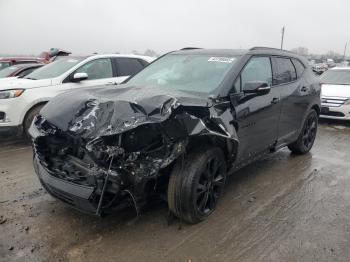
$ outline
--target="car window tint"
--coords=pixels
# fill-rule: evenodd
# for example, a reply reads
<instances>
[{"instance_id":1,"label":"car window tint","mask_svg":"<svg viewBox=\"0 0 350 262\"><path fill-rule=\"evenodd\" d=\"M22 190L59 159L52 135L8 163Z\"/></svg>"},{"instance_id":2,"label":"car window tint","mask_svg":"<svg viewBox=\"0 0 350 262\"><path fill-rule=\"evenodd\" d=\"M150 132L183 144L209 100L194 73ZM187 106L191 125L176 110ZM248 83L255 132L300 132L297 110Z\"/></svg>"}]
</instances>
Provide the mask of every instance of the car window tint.
<instances>
[{"instance_id":1,"label":"car window tint","mask_svg":"<svg viewBox=\"0 0 350 262\"><path fill-rule=\"evenodd\" d=\"M37 63L37 61L35 60L17 60L19 61L15 61L13 62L14 66L16 64L26 64Z\"/></svg>"},{"instance_id":2,"label":"car window tint","mask_svg":"<svg viewBox=\"0 0 350 262\"><path fill-rule=\"evenodd\" d=\"M142 70L144 67L144 66L138 59L132 58L127 58L121 57L119 58L115 58L116 63L117 67L118 76L130 76L135 74Z\"/></svg>"},{"instance_id":3,"label":"car window tint","mask_svg":"<svg viewBox=\"0 0 350 262\"><path fill-rule=\"evenodd\" d=\"M32 67L34 68L29 68L22 71L18 74L17 73L18 78L19 76L20 78L25 76L29 74L34 71L34 70L38 68L39 67Z\"/></svg>"},{"instance_id":4,"label":"car window tint","mask_svg":"<svg viewBox=\"0 0 350 262\"><path fill-rule=\"evenodd\" d=\"M273 80L273 84L276 85L287 83L296 80L296 72L294 67L290 59L288 58L284 58L276 57L272 59L273 63L273 74L274 72Z\"/></svg>"},{"instance_id":5,"label":"car window tint","mask_svg":"<svg viewBox=\"0 0 350 262\"><path fill-rule=\"evenodd\" d=\"M97 59L89 62L79 68L74 72L77 73L86 73L88 76L88 80L100 79L107 78L111 78L113 77L113 73L111 61L109 58L100 58L102 59Z\"/></svg>"},{"instance_id":6,"label":"car window tint","mask_svg":"<svg viewBox=\"0 0 350 262\"><path fill-rule=\"evenodd\" d=\"M298 79L303 73L305 69L304 65L298 60L296 59L292 59L292 61L295 67L297 74Z\"/></svg>"},{"instance_id":7,"label":"car window tint","mask_svg":"<svg viewBox=\"0 0 350 262\"><path fill-rule=\"evenodd\" d=\"M267 82L270 86L272 82L272 74L270 58L268 57L254 57L249 60L249 61L241 73L241 85L244 89L245 84L250 81L262 81Z\"/></svg>"}]
</instances>

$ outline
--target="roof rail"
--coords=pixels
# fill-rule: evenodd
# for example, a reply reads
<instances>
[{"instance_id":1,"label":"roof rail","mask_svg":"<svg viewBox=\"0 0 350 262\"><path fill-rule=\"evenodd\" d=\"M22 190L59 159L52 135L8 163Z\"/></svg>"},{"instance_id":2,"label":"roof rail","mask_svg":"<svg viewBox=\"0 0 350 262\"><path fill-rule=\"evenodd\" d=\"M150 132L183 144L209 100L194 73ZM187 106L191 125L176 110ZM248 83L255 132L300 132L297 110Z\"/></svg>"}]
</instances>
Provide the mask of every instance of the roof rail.
<instances>
[{"instance_id":1,"label":"roof rail","mask_svg":"<svg viewBox=\"0 0 350 262\"><path fill-rule=\"evenodd\" d=\"M203 48L193 47L185 47L179 50L190 50L197 49L201 49Z\"/></svg>"},{"instance_id":2,"label":"roof rail","mask_svg":"<svg viewBox=\"0 0 350 262\"><path fill-rule=\"evenodd\" d=\"M255 50L271 50L282 51L295 54L296 53L290 52L292 51L276 48L268 47L264 47L256 46L258 47L253 47L249 49L250 51Z\"/></svg>"}]
</instances>

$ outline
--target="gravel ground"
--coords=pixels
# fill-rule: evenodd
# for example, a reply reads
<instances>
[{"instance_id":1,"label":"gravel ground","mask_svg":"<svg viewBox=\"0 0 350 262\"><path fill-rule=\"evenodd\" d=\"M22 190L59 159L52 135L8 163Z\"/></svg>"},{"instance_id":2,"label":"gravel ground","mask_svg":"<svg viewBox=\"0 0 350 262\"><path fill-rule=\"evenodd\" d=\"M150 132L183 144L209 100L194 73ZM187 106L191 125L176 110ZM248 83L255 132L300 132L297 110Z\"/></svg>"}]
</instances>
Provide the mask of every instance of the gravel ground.
<instances>
[{"instance_id":1,"label":"gravel ground","mask_svg":"<svg viewBox=\"0 0 350 262\"><path fill-rule=\"evenodd\" d=\"M145 209L140 217L136 219L133 208L102 219L79 213L49 196L40 185L32 166L32 152L30 146L20 141L0 144L0 261L189 261L350 261L350 124L335 122L323 121L320 126L316 143L311 153L303 156L295 156L285 149L269 156L239 171L230 177L225 193L216 211L205 221L197 225L180 224L177 220L168 225L166 203L156 203Z\"/></svg>"}]
</instances>

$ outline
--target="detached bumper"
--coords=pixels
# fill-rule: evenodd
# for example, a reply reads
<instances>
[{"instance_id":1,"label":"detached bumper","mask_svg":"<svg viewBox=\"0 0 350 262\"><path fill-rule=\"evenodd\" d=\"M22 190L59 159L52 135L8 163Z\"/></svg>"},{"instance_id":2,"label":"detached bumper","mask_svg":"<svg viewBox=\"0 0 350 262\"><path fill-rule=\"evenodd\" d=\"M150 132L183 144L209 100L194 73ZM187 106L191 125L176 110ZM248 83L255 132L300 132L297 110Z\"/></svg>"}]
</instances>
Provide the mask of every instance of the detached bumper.
<instances>
[{"instance_id":1,"label":"detached bumper","mask_svg":"<svg viewBox=\"0 0 350 262\"><path fill-rule=\"evenodd\" d=\"M60 179L49 174L49 173L40 163L38 159L34 156L34 168L37 174L42 185L47 191L51 195L56 198L62 201L66 204L85 213L96 214L96 206L92 204L91 200L93 196L94 188L73 183Z\"/></svg>"}]
</instances>

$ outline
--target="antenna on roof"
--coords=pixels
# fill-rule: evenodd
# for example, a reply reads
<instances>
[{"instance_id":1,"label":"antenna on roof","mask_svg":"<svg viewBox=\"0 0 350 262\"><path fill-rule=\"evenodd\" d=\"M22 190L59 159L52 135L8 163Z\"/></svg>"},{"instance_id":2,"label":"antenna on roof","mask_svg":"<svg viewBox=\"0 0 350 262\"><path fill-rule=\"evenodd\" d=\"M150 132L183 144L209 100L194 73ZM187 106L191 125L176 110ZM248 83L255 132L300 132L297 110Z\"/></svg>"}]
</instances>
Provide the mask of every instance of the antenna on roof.
<instances>
[{"instance_id":1,"label":"antenna on roof","mask_svg":"<svg viewBox=\"0 0 350 262\"><path fill-rule=\"evenodd\" d=\"M283 50L284 35L285 31L285 26L283 26L282 29L282 33L281 44L281 48L279 49Z\"/></svg>"}]
</instances>

